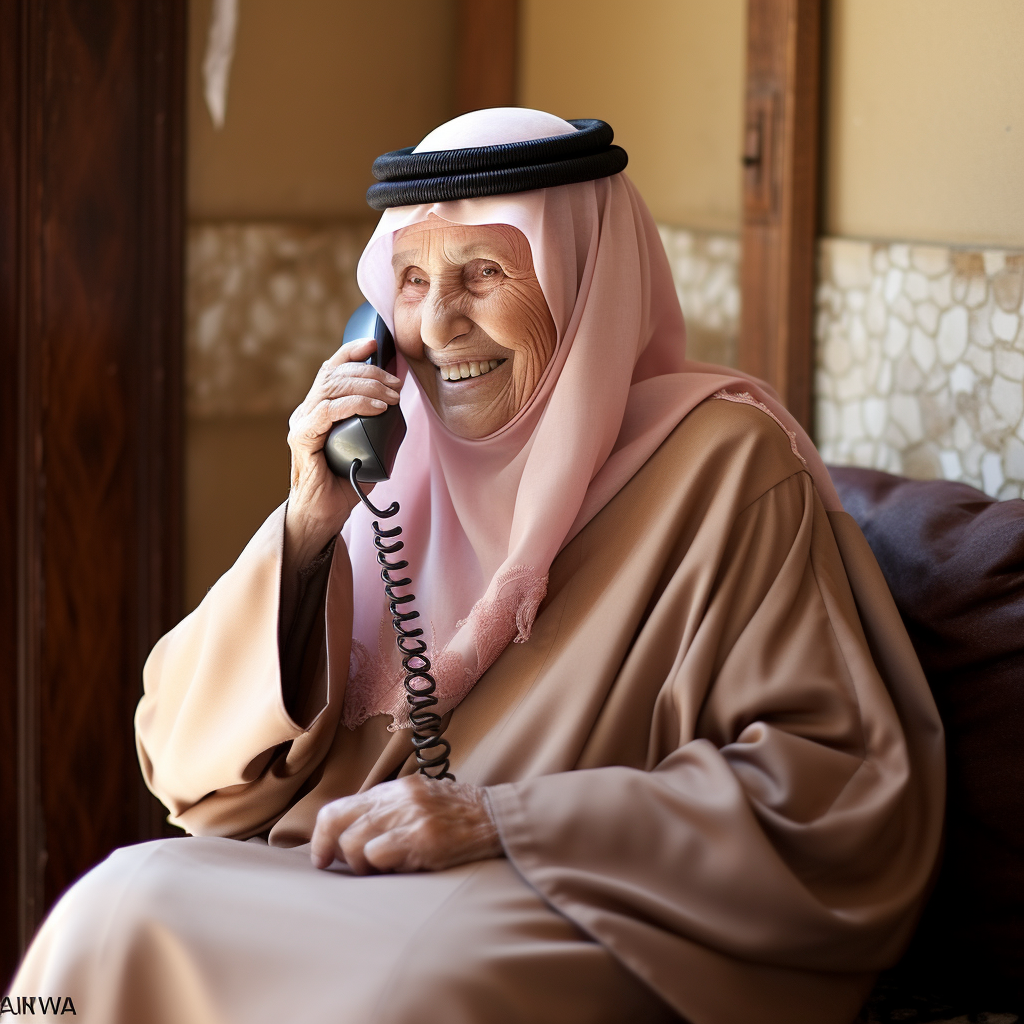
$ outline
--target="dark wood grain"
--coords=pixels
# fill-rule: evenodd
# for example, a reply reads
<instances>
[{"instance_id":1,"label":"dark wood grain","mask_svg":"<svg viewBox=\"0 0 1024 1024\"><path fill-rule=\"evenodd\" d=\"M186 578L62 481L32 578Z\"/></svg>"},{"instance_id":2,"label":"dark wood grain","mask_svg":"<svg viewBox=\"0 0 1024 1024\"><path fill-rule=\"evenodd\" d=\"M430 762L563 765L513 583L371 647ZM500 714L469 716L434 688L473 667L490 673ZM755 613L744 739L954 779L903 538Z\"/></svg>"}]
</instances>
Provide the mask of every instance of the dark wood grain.
<instances>
[{"instance_id":1,"label":"dark wood grain","mask_svg":"<svg viewBox=\"0 0 1024 1024\"><path fill-rule=\"evenodd\" d=\"M3 557L16 563L15 616L4 618L4 651L13 648L16 672L2 681L5 710L14 702L17 758L18 906L4 916L5 930L18 923L22 945L61 890L115 847L160 834L160 815L141 783L131 730L144 656L180 610L181 486L182 217L185 5L175 0L23 0L4 5L4 18L20 21L15 52L5 30L5 74L17 80L2 101L5 131L9 106L16 107L15 160L3 163L2 201L19 240L13 275L18 282L3 328L4 362L17 370L15 445L3 448L5 479L14 480L14 532L5 532ZM4 934L4 973L10 970L11 935Z\"/></svg>"},{"instance_id":2,"label":"dark wood grain","mask_svg":"<svg viewBox=\"0 0 1024 1024\"><path fill-rule=\"evenodd\" d=\"M812 424L813 306L820 156L819 132L821 45L821 0L748 0L748 33L741 290L740 368L769 381L798 420L810 430Z\"/></svg>"},{"instance_id":3,"label":"dark wood grain","mask_svg":"<svg viewBox=\"0 0 1024 1024\"><path fill-rule=\"evenodd\" d=\"M19 51L22 27L20 5L0 3L0 333L0 360L0 464L5 478L0 490L0 823L5 841L0 842L0 920L6 923L0 931L0 987L4 987L18 953L18 845L16 841L18 813L17 679L18 675L18 553L14 542L18 532L17 468L18 394L17 352L20 279L18 271L20 242L18 227L20 127Z\"/></svg>"},{"instance_id":4,"label":"dark wood grain","mask_svg":"<svg viewBox=\"0 0 1024 1024\"><path fill-rule=\"evenodd\" d=\"M457 113L490 107L512 106L516 104L518 49L518 0L460 0L459 7L456 95Z\"/></svg>"}]
</instances>

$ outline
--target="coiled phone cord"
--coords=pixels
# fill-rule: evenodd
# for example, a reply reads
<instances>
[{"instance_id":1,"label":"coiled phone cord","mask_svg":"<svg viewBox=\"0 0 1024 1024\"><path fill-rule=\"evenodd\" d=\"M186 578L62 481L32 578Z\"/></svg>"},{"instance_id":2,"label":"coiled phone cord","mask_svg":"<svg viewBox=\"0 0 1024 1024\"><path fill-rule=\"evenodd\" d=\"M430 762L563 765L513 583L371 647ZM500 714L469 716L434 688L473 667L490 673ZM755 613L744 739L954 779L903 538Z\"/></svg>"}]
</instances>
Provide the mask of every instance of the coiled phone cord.
<instances>
[{"instance_id":1,"label":"coiled phone cord","mask_svg":"<svg viewBox=\"0 0 1024 1024\"><path fill-rule=\"evenodd\" d=\"M375 519L372 524L378 564L382 567L381 573L405 673L403 684L410 709L410 720L413 726L412 741L420 774L432 779L456 781L449 769L451 745L442 735L446 726L441 716L431 709L437 705L436 683L430 672L431 665L422 627L406 628L406 623L419 617L419 611L402 611L400 607L416 600L413 594L395 595L394 588L410 586L411 578L394 579L391 574L405 569L410 564L405 560L389 561L387 557L398 553L405 545L398 539L402 532L401 525L385 531ZM394 501L384 510L376 508L362 490L356 477L362 463L358 458L352 461L349 471L349 481L362 502L373 515L383 519L390 519L400 511L399 503ZM440 751L432 756L427 754L431 750Z\"/></svg>"}]
</instances>

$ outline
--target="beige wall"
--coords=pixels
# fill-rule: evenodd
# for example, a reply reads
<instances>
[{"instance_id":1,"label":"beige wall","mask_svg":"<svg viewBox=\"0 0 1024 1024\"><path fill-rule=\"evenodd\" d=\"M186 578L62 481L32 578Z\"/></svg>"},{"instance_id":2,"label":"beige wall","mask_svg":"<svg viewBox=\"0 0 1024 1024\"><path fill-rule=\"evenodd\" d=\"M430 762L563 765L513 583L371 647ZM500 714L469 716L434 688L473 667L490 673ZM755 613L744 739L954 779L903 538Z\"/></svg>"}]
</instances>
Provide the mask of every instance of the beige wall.
<instances>
[{"instance_id":1,"label":"beige wall","mask_svg":"<svg viewBox=\"0 0 1024 1024\"><path fill-rule=\"evenodd\" d=\"M286 441L287 415L286 414L190 420L186 434L186 517L185 598L186 610L191 610L202 600L208 589L232 564L266 517L288 497L290 459Z\"/></svg>"},{"instance_id":2,"label":"beige wall","mask_svg":"<svg viewBox=\"0 0 1024 1024\"><path fill-rule=\"evenodd\" d=\"M1024 0L829 0L827 7L824 232L829 235L934 241L972 245L1024 246L1024 57ZM600 116L612 123L631 160L629 170L659 221L712 230L736 231L739 224L741 107L744 70L745 0L523 0L521 102L569 117Z\"/></svg>"},{"instance_id":3,"label":"beige wall","mask_svg":"<svg viewBox=\"0 0 1024 1024\"><path fill-rule=\"evenodd\" d=\"M825 233L833 235L1024 247L1024 2L1020 0L829 0L828 86Z\"/></svg>"},{"instance_id":4,"label":"beige wall","mask_svg":"<svg viewBox=\"0 0 1024 1024\"><path fill-rule=\"evenodd\" d=\"M644 0L628 3L617 0L522 0L520 103L569 118L596 117L609 121L630 158L628 170L658 221L709 230L739 230L742 105L745 50L745 0Z\"/></svg>"},{"instance_id":5,"label":"beige wall","mask_svg":"<svg viewBox=\"0 0 1024 1024\"><path fill-rule=\"evenodd\" d=\"M194 219L309 219L367 217L364 193L373 180L369 168L379 153L417 142L427 131L452 116L454 97L455 0L424 0L396 5L364 0L242 0L223 130L214 129L202 97L201 70L212 0L190 0L188 183L189 214Z\"/></svg>"}]
</instances>

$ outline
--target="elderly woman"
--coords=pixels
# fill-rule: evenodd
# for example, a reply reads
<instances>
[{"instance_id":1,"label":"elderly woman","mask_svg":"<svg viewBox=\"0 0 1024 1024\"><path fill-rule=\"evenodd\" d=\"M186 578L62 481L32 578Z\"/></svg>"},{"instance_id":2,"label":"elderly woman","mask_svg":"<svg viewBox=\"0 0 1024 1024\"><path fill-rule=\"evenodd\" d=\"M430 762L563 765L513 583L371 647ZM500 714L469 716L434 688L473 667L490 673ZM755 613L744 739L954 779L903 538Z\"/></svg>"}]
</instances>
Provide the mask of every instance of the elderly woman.
<instances>
[{"instance_id":1,"label":"elderly woman","mask_svg":"<svg viewBox=\"0 0 1024 1024\"><path fill-rule=\"evenodd\" d=\"M764 386L724 369L686 362L683 321L657 229L600 122L572 124L534 110L471 113L435 130L415 150L414 170L374 187L378 206L388 206L359 264L360 288L394 331L399 375L367 364L372 341L346 343L325 365L291 421L292 491L198 608L156 646L136 724L146 781L192 837L119 850L66 894L35 940L12 992L72 995L80 1017L95 1021L596 1022L686 1020L696 1024L848 1024L878 972L900 956L928 888L941 836L942 732L920 670L879 571L805 435ZM371 417L400 402L409 426L390 480L373 491L374 503L401 502L402 539L457 782L417 774L401 660L373 546L373 516L323 458L331 424L354 414Z\"/></svg>"}]
</instances>

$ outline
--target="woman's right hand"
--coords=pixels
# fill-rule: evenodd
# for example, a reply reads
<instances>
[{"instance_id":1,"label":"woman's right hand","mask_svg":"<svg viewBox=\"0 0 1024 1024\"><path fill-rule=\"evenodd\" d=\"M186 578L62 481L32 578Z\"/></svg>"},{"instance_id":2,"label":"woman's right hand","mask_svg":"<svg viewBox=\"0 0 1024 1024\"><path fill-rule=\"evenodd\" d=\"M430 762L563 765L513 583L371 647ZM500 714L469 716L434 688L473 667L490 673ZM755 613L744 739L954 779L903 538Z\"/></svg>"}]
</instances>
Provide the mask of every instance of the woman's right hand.
<instances>
[{"instance_id":1,"label":"woman's right hand","mask_svg":"<svg viewBox=\"0 0 1024 1024\"><path fill-rule=\"evenodd\" d=\"M291 483L286 520L285 560L291 569L297 570L309 563L340 529L359 500L348 481L336 477L327 465L323 450L329 431L335 422L355 415L372 416L399 402L400 379L382 369L363 362L373 353L375 342L371 337L346 343L322 365L306 398L290 417L288 443L291 450Z\"/></svg>"}]
</instances>

